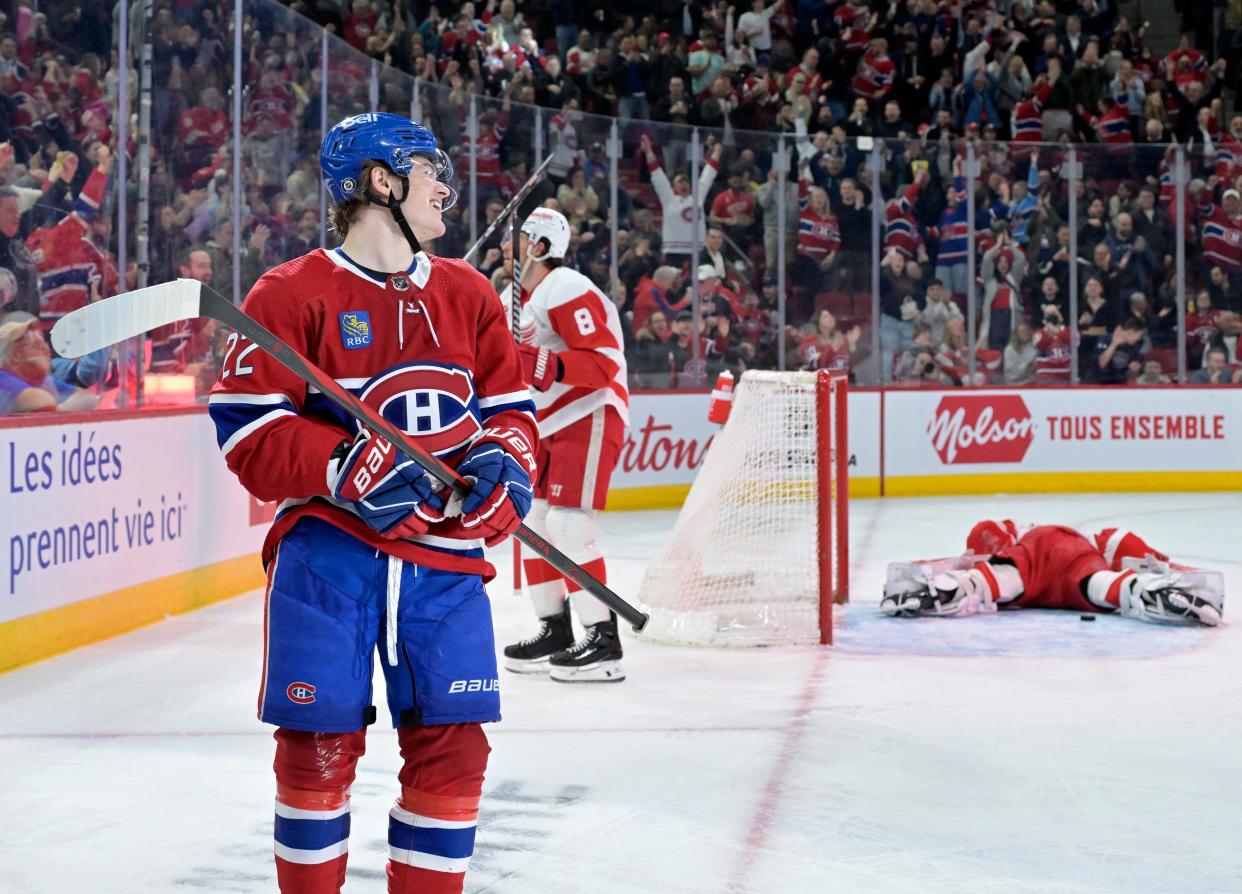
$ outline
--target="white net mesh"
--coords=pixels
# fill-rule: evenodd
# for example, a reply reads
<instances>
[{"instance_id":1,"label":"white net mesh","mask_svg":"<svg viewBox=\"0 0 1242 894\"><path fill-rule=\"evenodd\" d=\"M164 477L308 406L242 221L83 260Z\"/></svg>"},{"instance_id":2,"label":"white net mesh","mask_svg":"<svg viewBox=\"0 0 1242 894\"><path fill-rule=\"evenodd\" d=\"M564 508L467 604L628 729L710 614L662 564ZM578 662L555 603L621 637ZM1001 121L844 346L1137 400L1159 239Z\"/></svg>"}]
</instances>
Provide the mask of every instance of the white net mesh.
<instances>
[{"instance_id":1,"label":"white net mesh","mask_svg":"<svg viewBox=\"0 0 1242 894\"><path fill-rule=\"evenodd\" d=\"M819 612L816 378L815 373L745 372L736 391L729 420L715 438L661 555L648 566L639 596L650 617L643 639L695 645L758 645L817 642L819 637Z\"/></svg>"}]
</instances>

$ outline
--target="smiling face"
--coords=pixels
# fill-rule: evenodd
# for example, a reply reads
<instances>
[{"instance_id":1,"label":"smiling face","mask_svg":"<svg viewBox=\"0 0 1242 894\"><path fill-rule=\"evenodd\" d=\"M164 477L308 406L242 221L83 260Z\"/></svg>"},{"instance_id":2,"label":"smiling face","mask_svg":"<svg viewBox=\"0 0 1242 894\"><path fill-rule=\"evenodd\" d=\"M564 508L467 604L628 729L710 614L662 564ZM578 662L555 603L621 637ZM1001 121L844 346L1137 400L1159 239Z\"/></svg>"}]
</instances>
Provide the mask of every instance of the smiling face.
<instances>
[{"instance_id":1,"label":"smiling face","mask_svg":"<svg viewBox=\"0 0 1242 894\"><path fill-rule=\"evenodd\" d=\"M450 188L436 179L437 173L434 165L426 159L414 158L408 179L409 187L407 196L401 205L402 213L419 240L432 240L444 234L445 228L442 218L444 203L451 194ZM396 178L385 169L375 169L373 184L377 186L382 183L394 188L399 188ZM382 195L383 191L376 189Z\"/></svg>"},{"instance_id":2,"label":"smiling face","mask_svg":"<svg viewBox=\"0 0 1242 894\"><path fill-rule=\"evenodd\" d=\"M51 360L50 350L43 336L36 326L30 326L22 336L14 342L10 350L8 361L4 366L8 371L32 385L39 385L50 374Z\"/></svg>"}]
</instances>

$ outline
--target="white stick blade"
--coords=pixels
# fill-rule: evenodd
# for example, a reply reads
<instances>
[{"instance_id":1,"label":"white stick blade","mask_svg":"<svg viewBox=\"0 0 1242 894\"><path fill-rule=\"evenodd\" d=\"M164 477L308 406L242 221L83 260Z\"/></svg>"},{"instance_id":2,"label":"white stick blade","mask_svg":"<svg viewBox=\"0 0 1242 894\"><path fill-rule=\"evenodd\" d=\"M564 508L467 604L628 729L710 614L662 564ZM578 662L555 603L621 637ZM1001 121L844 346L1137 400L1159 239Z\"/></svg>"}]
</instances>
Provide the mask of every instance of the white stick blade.
<instances>
[{"instance_id":1,"label":"white stick blade","mask_svg":"<svg viewBox=\"0 0 1242 894\"><path fill-rule=\"evenodd\" d=\"M117 295L93 303L68 313L55 324L51 332L52 345L59 355L72 358L81 356L140 335L155 328L182 320L191 319L200 315L200 282L182 278Z\"/></svg>"}]
</instances>

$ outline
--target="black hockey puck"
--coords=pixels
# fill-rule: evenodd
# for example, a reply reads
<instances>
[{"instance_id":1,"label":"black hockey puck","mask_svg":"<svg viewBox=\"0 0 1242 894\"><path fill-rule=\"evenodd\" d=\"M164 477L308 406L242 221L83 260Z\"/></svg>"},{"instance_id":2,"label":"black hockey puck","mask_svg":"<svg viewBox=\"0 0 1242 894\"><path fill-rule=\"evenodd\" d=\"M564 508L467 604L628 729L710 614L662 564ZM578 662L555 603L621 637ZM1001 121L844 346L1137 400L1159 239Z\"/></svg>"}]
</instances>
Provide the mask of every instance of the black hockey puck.
<instances>
[{"instance_id":1,"label":"black hockey puck","mask_svg":"<svg viewBox=\"0 0 1242 894\"><path fill-rule=\"evenodd\" d=\"M1092 614L1080 614L1080 621L1089 622L1093 622L1096 616Z\"/></svg>"}]
</instances>

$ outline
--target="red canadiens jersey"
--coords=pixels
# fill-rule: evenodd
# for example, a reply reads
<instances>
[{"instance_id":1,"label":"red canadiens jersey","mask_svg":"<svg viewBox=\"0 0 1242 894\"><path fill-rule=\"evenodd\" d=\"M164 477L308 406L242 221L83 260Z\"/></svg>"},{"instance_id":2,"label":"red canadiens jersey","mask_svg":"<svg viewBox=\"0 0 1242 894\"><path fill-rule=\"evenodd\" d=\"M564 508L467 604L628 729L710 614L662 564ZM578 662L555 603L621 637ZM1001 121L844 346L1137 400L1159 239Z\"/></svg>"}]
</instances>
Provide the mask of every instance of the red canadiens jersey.
<instances>
[{"instance_id":1,"label":"red canadiens jersey","mask_svg":"<svg viewBox=\"0 0 1242 894\"><path fill-rule=\"evenodd\" d=\"M808 206L800 213L797 246L797 252L807 256L817 262L823 261L827 256L839 250L841 244L838 220L832 212L822 217Z\"/></svg>"},{"instance_id":2,"label":"red canadiens jersey","mask_svg":"<svg viewBox=\"0 0 1242 894\"><path fill-rule=\"evenodd\" d=\"M116 294L119 278L112 255L93 241L90 224L98 212L108 177L99 170L94 170L74 202L74 211L51 227L36 229L27 240L27 246L39 259L37 267L39 277L41 300L40 318L44 327L49 328L62 316L99 298Z\"/></svg>"},{"instance_id":3,"label":"red canadiens jersey","mask_svg":"<svg viewBox=\"0 0 1242 894\"><path fill-rule=\"evenodd\" d=\"M1234 218L1230 217L1221 206L1216 206L1203 222L1202 239L1202 249L1205 263L1220 265L1227 272L1238 273L1242 272L1242 217Z\"/></svg>"},{"instance_id":4,"label":"red canadiens jersey","mask_svg":"<svg viewBox=\"0 0 1242 894\"><path fill-rule=\"evenodd\" d=\"M1071 338L1068 330L1063 328L1054 334L1049 333L1047 329L1041 328L1035 333L1034 340L1037 352L1036 363L1036 382L1057 382L1069 380L1071 371Z\"/></svg>"},{"instance_id":5,"label":"red canadiens jersey","mask_svg":"<svg viewBox=\"0 0 1242 894\"><path fill-rule=\"evenodd\" d=\"M500 149L509 120L509 111L501 111L493 126L479 125L478 132L477 159L475 163L478 182L480 186L495 186L499 184L501 172L501 162ZM468 182L470 177L469 162L470 138L462 117L463 134L462 155L460 155L458 177L464 182Z\"/></svg>"},{"instance_id":6,"label":"red canadiens jersey","mask_svg":"<svg viewBox=\"0 0 1242 894\"><path fill-rule=\"evenodd\" d=\"M204 106L195 106L182 113L178 126L178 134L183 144L190 146L204 144L216 149L224 143L229 131L228 119L223 110L212 110Z\"/></svg>"},{"instance_id":7,"label":"red canadiens jersey","mask_svg":"<svg viewBox=\"0 0 1242 894\"><path fill-rule=\"evenodd\" d=\"M245 129L247 133L253 129L258 116L266 114L271 117L278 131L293 130L298 99L290 88L282 84L270 89L259 87L253 92L249 100L246 121L249 126Z\"/></svg>"},{"instance_id":8,"label":"red canadiens jersey","mask_svg":"<svg viewBox=\"0 0 1242 894\"><path fill-rule=\"evenodd\" d=\"M893 85L897 72L895 64L887 54L881 54L875 50L868 50L860 61L851 85L854 94L870 101L876 101L885 97Z\"/></svg>"},{"instance_id":9,"label":"red canadiens jersey","mask_svg":"<svg viewBox=\"0 0 1242 894\"><path fill-rule=\"evenodd\" d=\"M1043 84L1030 96L1014 106L1011 119L1012 143L1039 143L1042 139L1042 116L1044 105L1052 91L1052 84Z\"/></svg>"},{"instance_id":10,"label":"red canadiens jersey","mask_svg":"<svg viewBox=\"0 0 1242 894\"><path fill-rule=\"evenodd\" d=\"M484 428L506 427L518 431L534 448L538 442L535 418L518 355L494 292L482 275L462 261L419 254L408 271L387 276L361 268L338 249L314 251L265 273L248 295L242 308L433 454L453 467ZM342 441L355 436L359 426L342 410L251 343L233 333L208 407L227 463L245 487L260 500L281 501L264 546L264 560L269 563L281 538L304 516L319 517L387 553L426 567L491 576L495 573L483 555L483 543L451 517L424 534L407 539L386 539L365 525L350 505L330 499L326 472L331 454Z\"/></svg>"},{"instance_id":11,"label":"red canadiens jersey","mask_svg":"<svg viewBox=\"0 0 1242 894\"><path fill-rule=\"evenodd\" d=\"M1124 147L1132 145L1133 141L1128 111L1123 106L1115 105L1105 114L1091 118L1090 123L1094 130L1099 141L1114 147Z\"/></svg>"},{"instance_id":12,"label":"red canadiens jersey","mask_svg":"<svg viewBox=\"0 0 1242 894\"><path fill-rule=\"evenodd\" d=\"M602 406L612 407L628 426L628 400L627 371L620 320L615 306L585 275L566 267L552 269L527 298L522 308L520 324L522 341L557 353L564 369L564 377L545 392L533 391L541 436L546 437L589 415ZM603 387L576 383L584 379L606 379Z\"/></svg>"},{"instance_id":13,"label":"red canadiens jersey","mask_svg":"<svg viewBox=\"0 0 1242 894\"><path fill-rule=\"evenodd\" d=\"M899 197L889 202L886 209L886 219L884 237L884 253L895 250L908 259L916 258L922 241L914 215L914 206L921 188L920 184L916 182L906 187Z\"/></svg>"}]
</instances>

